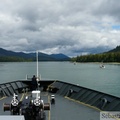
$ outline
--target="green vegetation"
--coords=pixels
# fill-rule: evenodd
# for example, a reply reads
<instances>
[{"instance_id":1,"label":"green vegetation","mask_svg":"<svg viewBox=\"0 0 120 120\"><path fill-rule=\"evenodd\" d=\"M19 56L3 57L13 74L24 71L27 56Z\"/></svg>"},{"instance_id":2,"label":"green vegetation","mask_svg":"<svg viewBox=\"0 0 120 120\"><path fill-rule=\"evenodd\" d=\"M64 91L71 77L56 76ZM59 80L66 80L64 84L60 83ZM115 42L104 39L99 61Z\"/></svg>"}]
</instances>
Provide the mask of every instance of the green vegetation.
<instances>
[{"instance_id":1,"label":"green vegetation","mask_svg":"<svg viewBox=\"0 0 120 120\"><path fill-rule=\"evenodd\" d=\"M7 56L4 56L0 57L0 62L25 62L34 61L31 59L27 59L19 57L15 57Z\"/></svg>"},{"instance_id":2,"label":"green vegetation","mask_svg":"<svg viewBox=\"0 0 120 120\"><path fill-rule=\"evenodd\" d=\"M91 54L82 56L78 56L74 58L72 58L72 61L81 62L120 62L120 46L117 46L116 48L108 52L100 54Z\"/></svg>"},{"instance_id":3,"label":"green vegetation","mask_svg":"<svg viewBox=\"0 0 120 120\"><path fill-rule=\"evenodd\" d=\"M114 49L109 51L110 52L120 52L120 46L118 46Z\"/></svg>"},{"instance_id":4,"label":"green vegetation","mask_svg":"<svg viewBox=\"0 0 120 120\"><path fill-rule=\"evenodd\" d=\"M77 56L76 58L72 58L72 61L81 62L120 62L120 52L116 53L111 53L97 54L94 55L90 54L91 55Z\"/></svg>"}]
</instances>

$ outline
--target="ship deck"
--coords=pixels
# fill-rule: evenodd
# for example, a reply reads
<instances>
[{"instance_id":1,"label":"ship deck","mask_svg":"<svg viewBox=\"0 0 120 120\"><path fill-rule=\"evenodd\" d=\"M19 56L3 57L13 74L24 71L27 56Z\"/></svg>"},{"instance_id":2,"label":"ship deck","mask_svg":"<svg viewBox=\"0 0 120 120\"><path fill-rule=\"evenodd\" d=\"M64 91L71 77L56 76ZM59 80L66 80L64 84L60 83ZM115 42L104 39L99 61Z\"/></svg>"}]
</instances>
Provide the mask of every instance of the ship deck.
<instances>
[{"instance_id":1,"label":"ship deck","mask_svg":"<svg viewBox=\"0 0 120 120\"><path fill-rule=\"evenodd\" d=\"M51 104L51 110L49 111L45 111L46 115L46 120L99 120L100 118L100 111L86 105L80 103L76 101L74 101L68 98L66 98L62 96L55 94L55 104ZM3 108L3 103L10 103L11 99L12 101L12 95L11 97L1 98L0 101L0 115L6 115L6 116L10 115L10 111L5 111L4 113ZM41 92L41 96L44 101L44 103L49 102L50 102L50 99L51 93L45 92ZM24 100L25 94L21 94L20 93L19 98L21 101L23 98ZM29 96L30 96L30 93L27 93L26 95Z\"/></svg>"}]
</instances>

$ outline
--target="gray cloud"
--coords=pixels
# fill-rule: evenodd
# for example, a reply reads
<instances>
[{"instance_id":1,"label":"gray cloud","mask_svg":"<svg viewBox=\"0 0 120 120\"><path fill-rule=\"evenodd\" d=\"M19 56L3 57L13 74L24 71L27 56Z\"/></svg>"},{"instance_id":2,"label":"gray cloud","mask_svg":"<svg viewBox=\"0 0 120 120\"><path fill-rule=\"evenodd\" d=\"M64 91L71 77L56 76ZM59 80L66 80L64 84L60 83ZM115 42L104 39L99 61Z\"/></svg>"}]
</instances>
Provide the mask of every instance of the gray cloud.
<instances>
[{"instance_id":1,"label":"gray cloud","mask_svg":"<svg viewBox=\"0 0 120 120\"><path fill-rule=\"evenodd\" d=\"M105 47L109 48L113 48L120 44L120 39L119 35L120 33L120 29L118 29L120 23L119 19L120 15L119 13L120 5L120 0L90 0L92 1L86 0L75 0L77 1L71 0L46 0L42 1L38 0L13 0L7 1L1 0L0 9L1 9L0 14L0 47L10 50L19 51L34 51L39 50L46 53L58 53L62 52L70 56L79 55L82 51L87 52L88 49Z\"/></svg>"},{"instance_id":2,"label":"gray cloud","mask_svg":"<svg viewBox=\"0 0 120 120\"><path fill-rule=\"evenodd\" d=\"M120 12L120 3L119 5L120 1L118 0L113 1L115 0L105 0L99 5L98 9L97 7L95 12L97 12L97 13L102 15L106 15L110 16L108 15L116 17L120 17L119 10Z\"/></svg>"}]
</instances>

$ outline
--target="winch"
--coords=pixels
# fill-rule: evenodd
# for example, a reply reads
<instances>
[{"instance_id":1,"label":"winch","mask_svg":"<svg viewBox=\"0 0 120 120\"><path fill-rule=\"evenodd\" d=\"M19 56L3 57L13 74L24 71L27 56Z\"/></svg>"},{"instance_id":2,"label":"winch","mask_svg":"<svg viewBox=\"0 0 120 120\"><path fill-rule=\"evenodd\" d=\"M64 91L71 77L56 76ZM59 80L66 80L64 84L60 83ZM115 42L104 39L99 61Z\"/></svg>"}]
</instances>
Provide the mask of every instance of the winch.
<instances>
[{"instance_id":1,"label":"winch","mask_svg":"<svg viewBox=\"0 0 120 120\"><path fill-rule=\"evenodd\" d=\"M32 95L31 96L27 96L21 101L18 100L18 95L14 94L11 103L7 104L9 103L4 103L3 107L4 111L10 111L11 115L24 115L25 119L26 120L45 120L46 116L45 114L45 110L50 110L50 103L43 103L45 102L41 99L40 92L39 90L34 90L36 91L32 91Z\"/></svg>"}]
</instances>

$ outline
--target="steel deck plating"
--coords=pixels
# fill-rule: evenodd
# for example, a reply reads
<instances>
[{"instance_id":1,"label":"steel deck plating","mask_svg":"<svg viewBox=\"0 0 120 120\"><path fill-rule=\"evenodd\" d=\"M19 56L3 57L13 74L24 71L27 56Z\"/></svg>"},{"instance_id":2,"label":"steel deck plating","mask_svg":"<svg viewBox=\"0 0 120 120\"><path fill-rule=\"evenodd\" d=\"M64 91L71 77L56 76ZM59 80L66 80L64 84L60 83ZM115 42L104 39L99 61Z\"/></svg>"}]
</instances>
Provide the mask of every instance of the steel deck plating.
<instances>
[{"instance_id":1,"label":"steel deck plating","mask_svg":"<svg viewBox=\"0 0 120 120\"><path fill-rule=\"evenodd\" d=\"M99 115L100 115L99 111L96 110L87 106L81 104L68 99L68 98L63 97L59 95L56 95L55 93L55 102L56 100L55 104L51 104L51 110L49 111L44 112L46 113L46 120L74 120L72 119L77 120L79 119L84 120L97 120L99 119ZM0 115L10 115L10 111L4 112L2 107L3 105L3 103L10 102L12 99L12 97L8 97L4 98L0 100L0 104L1 108L0 109ZM41 96L45 103L46 102L50 102L50 98L51 94L47 92L42 92ZM29 97L30 93L26 94L27 95L21 94L20 93L19 97L21 100L24 99L23 96L26 97L24 96L28 95Z\"/></svg>"}]
</instances>

